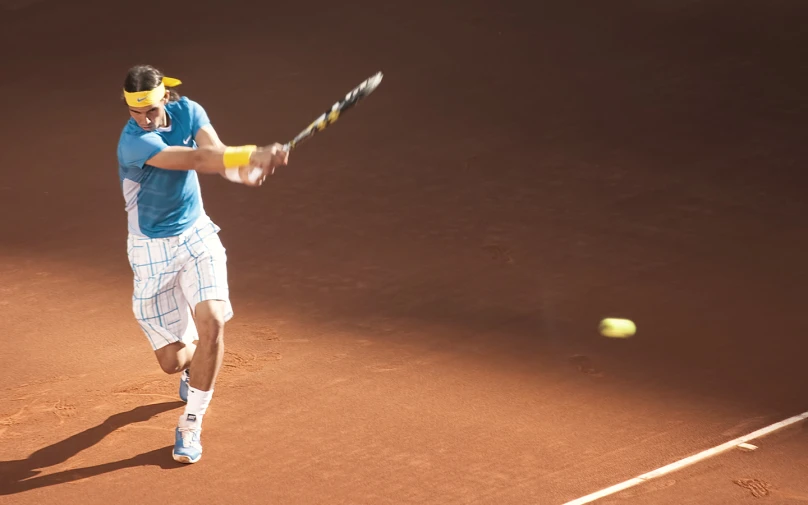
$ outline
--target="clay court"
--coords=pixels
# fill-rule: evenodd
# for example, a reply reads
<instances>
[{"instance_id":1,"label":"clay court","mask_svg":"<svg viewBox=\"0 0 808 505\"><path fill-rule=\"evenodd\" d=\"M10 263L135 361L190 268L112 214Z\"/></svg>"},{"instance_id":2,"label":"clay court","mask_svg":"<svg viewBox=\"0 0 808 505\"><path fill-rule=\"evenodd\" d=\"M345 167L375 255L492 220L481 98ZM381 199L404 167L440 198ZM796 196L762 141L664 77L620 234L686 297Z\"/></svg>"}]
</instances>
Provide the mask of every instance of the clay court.
<instances>
[{"instance_id":1,"label":"clay court","mask_svg":"<svg viewBox=\"0 0 808 505\"><path fill-rule=\"evenodd\" d=\"M174 503L563 505L808 411L806 296L806 160L808 4L794 0L447 1L250 3L245 0L150 3L130 13L117 1L0 0L0 44L3 147L0 151L0 504L161 504ZM128 67L147 62L184 81L178 91L204 105L225 144L285 142L359 82L381 69L385 80L372 96L292 154L289 164L259 188L242 187L215 176L201 177L204 202L227 249L234 318L227 327L225 363L204 425L204 458L193 466L172 461L173 430L183 406L177 396L178 377L163 374L131 312L132 275L126 256L127 222L117 175L116 144L128 114L120 92ZM753 441L752 452L734 448L594 501L599 504L647 505L808 503L808 430L801 420ZM607 316L631 318L639 329L632 339L609 339L597 334L598 321Z\"/></svg>"}]
</instances>

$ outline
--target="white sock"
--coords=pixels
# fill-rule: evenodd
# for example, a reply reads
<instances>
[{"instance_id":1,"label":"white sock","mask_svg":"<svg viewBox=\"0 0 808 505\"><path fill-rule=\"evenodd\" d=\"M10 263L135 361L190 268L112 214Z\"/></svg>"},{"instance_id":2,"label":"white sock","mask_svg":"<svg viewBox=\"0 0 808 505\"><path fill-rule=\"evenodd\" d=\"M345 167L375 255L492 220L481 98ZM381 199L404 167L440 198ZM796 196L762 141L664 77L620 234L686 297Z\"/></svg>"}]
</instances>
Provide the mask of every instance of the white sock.
<instances>
[{"instance_id":1,"label":"white sock","mask_svg":"<svg viewBox=\"0 0 808 505\"><path fill-rule=\"evenodd\" d=\"M202 391L189 386L188 399L184 412L180 417L180 427L192 427L197 428L201 427L202 420L212 398L213 390L207 391Z\"/></svg>"}]
</instances>

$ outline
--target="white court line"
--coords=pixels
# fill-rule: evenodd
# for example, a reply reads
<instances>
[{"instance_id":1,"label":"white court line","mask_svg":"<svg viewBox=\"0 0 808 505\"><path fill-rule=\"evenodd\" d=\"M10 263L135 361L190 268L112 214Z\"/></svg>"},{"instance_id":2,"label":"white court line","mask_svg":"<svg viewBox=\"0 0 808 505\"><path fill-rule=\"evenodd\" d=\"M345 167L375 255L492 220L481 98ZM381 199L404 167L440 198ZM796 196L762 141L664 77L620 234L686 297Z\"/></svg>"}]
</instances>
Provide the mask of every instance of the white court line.
<instances>
[{"instance_id":1,"label":"white court line","mask_svg":"<svg viewBox=\"0 0 808 505\"><path fill-rule=\"evenodd\" d=\"M808 418L808 411L760 429L749 434L719 445L660 468L588 495L568 502L562 505L580 505L593 502L599 499L678 470L733 448L740 444L766 435L804 419Z\"/></svg>"}]
</instances>

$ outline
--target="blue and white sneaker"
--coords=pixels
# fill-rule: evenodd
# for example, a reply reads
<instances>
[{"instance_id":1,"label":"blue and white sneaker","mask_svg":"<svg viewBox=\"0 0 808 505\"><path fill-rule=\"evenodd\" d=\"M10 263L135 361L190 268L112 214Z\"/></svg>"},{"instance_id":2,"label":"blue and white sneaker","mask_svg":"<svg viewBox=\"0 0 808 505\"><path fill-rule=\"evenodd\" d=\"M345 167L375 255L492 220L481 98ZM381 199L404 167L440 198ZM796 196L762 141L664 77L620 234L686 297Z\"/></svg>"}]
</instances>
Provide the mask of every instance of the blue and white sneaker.
<instances>
[{"instance_id":1,"label":"blue and white sneaker","mask_svg":"<svg viewBox=\"0 0 808 505\"><path fill-rule=\"evenodd\" d=\"M175 442L173 450L173 459L178 462L188 464L199 462L202 456L201 433L201 426L194 422L196 417L189 413L188 418L188 423L181 422L175 429Z\"/></svg>"},{"instance_id":2,"label":"blue and white sneaker","mask_svg":"<svg viewBox=\"0 0 808 505\"><path fill-rule=\"evenodd\" d=\"M181 374L179 389L179 396L182 401L187 403L190 377L189 369L185 369Z\"/></svg>"}]
</instances>

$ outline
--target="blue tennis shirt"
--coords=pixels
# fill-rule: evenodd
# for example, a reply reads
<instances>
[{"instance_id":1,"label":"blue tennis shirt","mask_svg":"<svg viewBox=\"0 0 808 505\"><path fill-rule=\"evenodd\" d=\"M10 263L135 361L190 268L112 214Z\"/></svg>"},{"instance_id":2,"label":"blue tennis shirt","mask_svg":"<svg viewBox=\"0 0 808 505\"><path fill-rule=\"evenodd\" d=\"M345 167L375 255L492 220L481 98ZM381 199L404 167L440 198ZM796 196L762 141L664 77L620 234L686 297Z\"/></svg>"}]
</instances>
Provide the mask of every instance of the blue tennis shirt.
<instances>
[{"instance_id":1,"label":"blue tennis shirt","mask_svg":"<svg viewBox=\"0 0 808 505\"><path fill-rule=\"evenodd\" d=\"M170 127L145 132L131 117L124 127L120 136L117 152L120 182L125 202L125 209L128 214L128 227L131 234L153 238L161 238L179 235L193 224L204 212L198 176L195 170L167 170L151 166L145 162L169 146L183 146L196 148L195 136L200 128L211 122L202 106L186 97L182 97L177 101L167 103L165 109L170 118Z\"/></svg>"}]
</instances>

